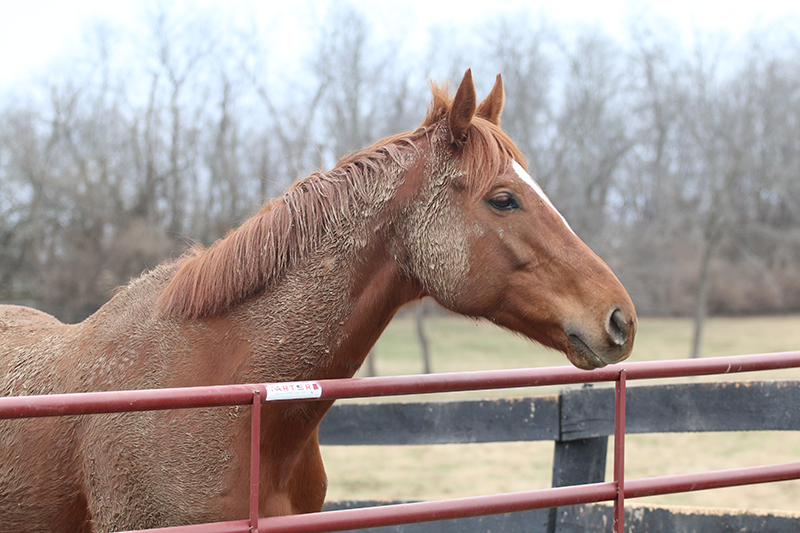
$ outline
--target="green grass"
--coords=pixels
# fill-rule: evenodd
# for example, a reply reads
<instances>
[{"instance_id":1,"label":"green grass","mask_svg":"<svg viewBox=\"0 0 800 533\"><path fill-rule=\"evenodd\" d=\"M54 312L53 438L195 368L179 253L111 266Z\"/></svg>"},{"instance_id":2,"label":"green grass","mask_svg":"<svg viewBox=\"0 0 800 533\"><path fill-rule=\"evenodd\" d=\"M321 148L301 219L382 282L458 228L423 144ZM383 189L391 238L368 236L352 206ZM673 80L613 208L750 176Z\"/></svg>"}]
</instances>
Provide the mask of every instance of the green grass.
<instances>
[{"instance_id":1,"label":"green grass","mask_svg":"<svg viewBox=\"0 0 800 533\"><path fill-rule=\"evenodd\" d=\"M424 327L429 340L433 372L467 371L526 366L544 366L565 364L566 360L561 354L544 348L520 336L499 328L487 322L449 315L426 318ZM422 371L421 351L417 340L413 317L395 318L376 344L378 375L390 375L404 373L417 373Z\"/></svg>"},{"instance_id":2,"label":"green grass","mask_svg":"<svg viewBox=\"0 0 800 533\"><path fill-rule=\"evenodd\" d=\"M564 365L568 363L563 355L533 343L522 337L488 323L451 315L427 317L424 328L429 338L435 372L538 366ZM703 346L703 357L800 350L800 316L781 316L777 317L713 318L707 322ZM693 323L689 319L669 318L645 318L640 321L632 360L642 361L686 358L689 354ZM412 316L404 316L393 320L376 345L378 373L384 375L421 372L422 364Z\"/></svg>"},{"instance_id":3,"label":"green grass","mask_svg":"<svg viewBox=\"0 0 800 533\"><path fill-rule=\"evenodd\" d=\"M322 447L329 478L329 499L437 499L550 487L553 445L549 442L421 446L346 446ZM716 469L800 461L800 432L752 432L736 433L627 435L626 475L629 479ZM434 372L443 372L567 365L566 357L492 325L454 316L435 316L426 320ZM708 320L703 347L705 357L800 350L800 316L777 317L717 318ZM641 503L709 506L748 509L776 509L800 511L800 482L794 481L640 499ZM679 359L688 357L692 328L691 321L683 319L646 318L641 320L631 361ZM379 375L418 374L423 368L412 315L395 319L376 345L376 367ZM374 401L408 401L550 394L553 389L520 389L381 399ZM759 373L690 379L800 379L800 368Z\"/></svg>"}]
</instances>

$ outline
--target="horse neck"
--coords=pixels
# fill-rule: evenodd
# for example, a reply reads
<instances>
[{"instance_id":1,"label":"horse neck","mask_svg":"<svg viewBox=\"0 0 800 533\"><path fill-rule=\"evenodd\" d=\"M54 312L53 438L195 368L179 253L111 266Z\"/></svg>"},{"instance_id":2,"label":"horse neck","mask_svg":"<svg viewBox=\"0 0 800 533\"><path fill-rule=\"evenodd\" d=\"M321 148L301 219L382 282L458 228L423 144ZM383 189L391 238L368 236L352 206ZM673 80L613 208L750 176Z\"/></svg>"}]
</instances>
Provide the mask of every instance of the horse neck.
<instances>
[{"instance_id":1,"label":"horse neck","mask_svg":"<svg viewBox=\"0 0 800 533\"><path fill-rule=\"evenodd\" d=\"M399 258L403 253L401 222L404 210L395 193L387 201L384 197L378 205L364 206L363 212L371 214L330 230L315 249L288 271L278 285L246 303L233 313L245 322L247 338L254 340L248 378L263 381L294 379L318 379L353 376L398 308L422 295L422 288L406 274ZM405 188L408 171L404 170L396 181Z\"/></svg>"}]
</instances>

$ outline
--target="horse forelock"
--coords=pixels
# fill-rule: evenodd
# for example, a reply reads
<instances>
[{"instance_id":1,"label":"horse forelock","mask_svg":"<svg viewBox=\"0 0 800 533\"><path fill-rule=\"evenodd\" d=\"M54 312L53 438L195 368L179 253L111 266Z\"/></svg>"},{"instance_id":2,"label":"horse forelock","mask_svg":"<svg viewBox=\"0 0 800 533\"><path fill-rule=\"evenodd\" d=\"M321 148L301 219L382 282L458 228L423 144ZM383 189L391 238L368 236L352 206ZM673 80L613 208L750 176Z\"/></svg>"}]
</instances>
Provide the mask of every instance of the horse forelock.
<instances>
[{"instance_id":1,"label":"horse forelock","mask_svg":"<svg viewBox=\"0 0 800 533\"><path fill-rule=\"evenodd\" d=\"M324 238L330 238L335 229L347 224L352 228L355 219L370 215L392 197L398 184L397 167L402 168L404 147L414 147L413 141L425 133L418 131L385 138L370 147L344 157L328 172L316 172L297 182L282 196L266 204L252 217L208 248L194 247L181 259L176 273L159 296L159 310L169 314L190 318L214 316L264 290L269 290L289 269L317 247ZM395 172L387 170L394 165Z\"/></svg>"},{"instance_id":2,"label":"horse forelock","mask_svg":"<svg viewBox=\"0 0 800 533\"><path fill-rule=\"evenodd\" d=\"M508 135L499 126L479 116L474 116L467 131L467 139L461 151L459 166L463 173L464 185L473 195L482 196L493 184L495 179L510 165L512 160L517 161L522 167L527 169L525 157ZM432 100L421 127L430 129L440 125L446 127L447 115L453 103L453 97L447 84L439 85L431 84Z\"/></svg>"},{"instance_id":3,"label":"horse forelock","mask_svg":"<svg viewBox=\"0 0 800 533\"><path fill-rule=\"evenodd\" d=\"M500 175L515 161L525 168L527 167L524 155L505 132L498 126L486 120L476 117L470 125L467 135L467 140L464 146L460 166L464 173L465 185L474 196L482 196L494 185L496 178Z\"/></svg>"}]
</instances>

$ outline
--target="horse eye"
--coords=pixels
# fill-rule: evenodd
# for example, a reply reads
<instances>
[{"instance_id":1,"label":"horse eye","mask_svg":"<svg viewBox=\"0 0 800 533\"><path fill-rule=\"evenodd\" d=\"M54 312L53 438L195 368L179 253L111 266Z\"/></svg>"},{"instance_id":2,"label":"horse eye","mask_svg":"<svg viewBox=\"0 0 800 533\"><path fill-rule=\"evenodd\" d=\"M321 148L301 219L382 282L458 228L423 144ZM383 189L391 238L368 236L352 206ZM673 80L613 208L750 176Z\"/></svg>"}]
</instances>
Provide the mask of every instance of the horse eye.
<instances>
[{"instance_id":1,"label":"horse eye","mask_svg":"<svg viewBox=\"0 0 800 533\"><path fill-rule=\"evenodd\" d=\"M490 199L488 202L493 208L500 210L512 210L517 209L520 207L518 203L514 197L509 193L504 192L497 195Z\"/></svg>"}]
</instances>

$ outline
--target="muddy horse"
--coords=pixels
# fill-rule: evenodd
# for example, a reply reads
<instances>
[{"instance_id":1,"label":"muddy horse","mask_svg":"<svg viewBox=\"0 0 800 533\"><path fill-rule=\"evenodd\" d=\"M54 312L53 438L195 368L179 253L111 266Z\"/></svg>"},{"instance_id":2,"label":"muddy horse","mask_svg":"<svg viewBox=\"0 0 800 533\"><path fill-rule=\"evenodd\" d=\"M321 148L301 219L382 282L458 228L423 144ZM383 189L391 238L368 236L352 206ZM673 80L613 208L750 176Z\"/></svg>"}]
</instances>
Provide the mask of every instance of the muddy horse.
<instances>
[{"instance_id":1,"label":"muddy horse","mask_svg":"<svg viewBox=\"0 0 800 533\"><path fill-rule=\"evenodd\" d=\"M66 325L41 312L22 307L0 305L0 396L343 378L353 376L396 311L406 303L428 296L449 310L472 317L482 317L562 352L576 366L587 370L623 360L631 353L637 324L633 303L613 272L575 234L528 173L523 155L499 126L505 96L500 75L489 95L478 105L471 74L468 70L453 96L446 87L432 86L432 102L418 130L391 136L341 159L331 171L312 173L209 248L198 247L130 282L96 313L79 324ZM245 519L248 514L250 408L231 407L0 421L0 528L5 532L96 532ZM262 407L260 506L262 517L321 510L327 483L318 445L318 425L332 402L287 402Z\"/></svg>"}]
</instances>

